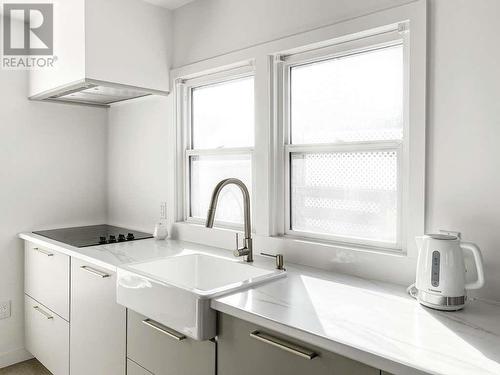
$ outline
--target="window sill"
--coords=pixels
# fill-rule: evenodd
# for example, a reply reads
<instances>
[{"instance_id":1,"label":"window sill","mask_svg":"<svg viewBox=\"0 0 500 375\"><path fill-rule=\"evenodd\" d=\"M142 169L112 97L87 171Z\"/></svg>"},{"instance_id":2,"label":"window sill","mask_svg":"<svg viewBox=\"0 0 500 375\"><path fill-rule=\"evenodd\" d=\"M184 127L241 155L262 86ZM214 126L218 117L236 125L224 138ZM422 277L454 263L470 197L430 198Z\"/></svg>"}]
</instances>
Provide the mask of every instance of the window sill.
<instances>
[{"instance_id":1,"label":"window sill","mask_svg":"<svg viewBox=\"0 0 500 375\"><path fill-rule=\"evenodd\" d=\"M284 251L289 248L300 248L304 251L312 250L316 249L321 250L342 251L347 252L389 256L403 258L409 257L409 254L404 250L400 250L373 246L348 243L344 243L336 241L316 239L287 234L287 235L264 236L252 233L255 242L260 249L270 248L277 249ZM234 248L236 235L242 233L242 228L238 229L217 227L211 228L206 228L202 223L190 221L180 221L174 223L172 234L176 239L198 243L202 243L207 245L231 250Z\"/></svg>"}]
</instances>

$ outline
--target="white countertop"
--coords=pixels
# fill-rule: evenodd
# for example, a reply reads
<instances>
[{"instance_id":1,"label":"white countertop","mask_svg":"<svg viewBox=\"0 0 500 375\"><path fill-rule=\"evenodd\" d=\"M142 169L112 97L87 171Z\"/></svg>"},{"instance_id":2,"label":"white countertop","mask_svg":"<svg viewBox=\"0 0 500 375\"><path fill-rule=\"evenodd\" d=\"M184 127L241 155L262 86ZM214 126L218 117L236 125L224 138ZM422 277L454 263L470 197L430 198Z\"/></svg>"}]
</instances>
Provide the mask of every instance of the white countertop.
<instances>
[{"instance_id":1,"label":"white countertop","mask_svg":"<svg viewBox=\"0 0 500 375\"><path fill-rule=\"evenodd\" d=\"M421 306L406 294L404 287L288 264L288 274L286 278L212 300L212 307L217 310L285 334L289 336L396 374L500 375L500 305L476 300L469 302L464 310L457 312L439 312ZM157 241L152 239L83 248L77 248L30 233L22 233L18 237L95 264L113 271L117 266L140 261L186 253L200 253L232 256L229 251L182 241ZM274 261L257 256L255 262L268 265Z\"/></svg>"}]
</instances>

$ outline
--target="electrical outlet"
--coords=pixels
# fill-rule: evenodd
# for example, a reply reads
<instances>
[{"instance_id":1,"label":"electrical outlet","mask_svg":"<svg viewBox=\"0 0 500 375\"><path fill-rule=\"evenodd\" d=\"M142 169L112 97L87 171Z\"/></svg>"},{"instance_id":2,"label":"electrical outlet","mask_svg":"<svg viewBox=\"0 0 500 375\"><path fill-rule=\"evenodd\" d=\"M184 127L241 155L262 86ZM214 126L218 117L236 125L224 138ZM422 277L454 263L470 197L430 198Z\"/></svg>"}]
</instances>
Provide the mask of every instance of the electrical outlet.
<instances>
[{"instance_id":1,"label":"electrical outlet","mask_svg":"<svg viewBox=\"0 0 500 375\"><path fill-rule=\"evenodd\" d=\"M161 202L160 205L160 219L166 219L167 217L167 202Z\"/></svg>"},{"instance_id":2,"label":"electrical outlet","mask_svg":"<svg viewBox=\"0 0 500 375\"><path fill-rule=\"evenodd\" d=\"M10 318L11 314L11 301L3 301L1 302L0 303L0 319L5 319Z\"/></svg>"}]
</instances>

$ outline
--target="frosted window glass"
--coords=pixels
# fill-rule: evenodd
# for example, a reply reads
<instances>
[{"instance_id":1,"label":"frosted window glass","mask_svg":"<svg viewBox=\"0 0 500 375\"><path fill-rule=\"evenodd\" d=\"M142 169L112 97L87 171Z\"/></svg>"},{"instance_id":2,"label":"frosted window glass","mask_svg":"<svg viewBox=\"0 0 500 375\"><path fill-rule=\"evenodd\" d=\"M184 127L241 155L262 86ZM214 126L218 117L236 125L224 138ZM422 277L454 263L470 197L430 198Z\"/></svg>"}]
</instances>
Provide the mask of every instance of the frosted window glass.
<instances>
[{"instance_id":1,"label":"frosted window glass","mask_svg":"<svg viewBox=\"0 0 500 375\"><path fill-rule=\"evenodd\" d=\"M396 46L295 67L291 68L291 135L293 144L328 143L356 141L399 140L403 138L403 46Z\"/></svg>"},{"instance_id":2,"label":"frosted window glass","mask_svg":"<svg viewBox=\"0 0 500 375\"><path fill-rule=\"evenodd\" d=\"M398 183L398 159L396 151L355 151L357 152L295 153L291 155L291 230L352 238L395 243L397 239Z\"/></svg>"},{"instance_id":3,"label":"frosted window glass","mask_svg":"<svg viewBox=\"0 0 500 375\"><path fill-rule=\"evenodd\" d=\"M212 193L216 185L222 180L228 178L237 178L243 181L247 187L251 196L252 192L252 178L251 155L245 154L240 155L225 155L193 156L190 158L191 188L191 216L197 218L206 219ZM219 221L238 224L243 224L243 201L242 194L239 188L230 184L224 188L220 195L215 219Z\"/></svg>"},{"instance_id":4,"label":"frosted window glass","mask_svg":"<svg viewBox=\"0 0 500 375\"><path fill-rule=\"evenodd\" d=\"M254 143L254 76L196 88L192 92L192 117L193 139L193 148L198 149L230 148L237 147L253 147Z\"/></svg>"}]
</instances>

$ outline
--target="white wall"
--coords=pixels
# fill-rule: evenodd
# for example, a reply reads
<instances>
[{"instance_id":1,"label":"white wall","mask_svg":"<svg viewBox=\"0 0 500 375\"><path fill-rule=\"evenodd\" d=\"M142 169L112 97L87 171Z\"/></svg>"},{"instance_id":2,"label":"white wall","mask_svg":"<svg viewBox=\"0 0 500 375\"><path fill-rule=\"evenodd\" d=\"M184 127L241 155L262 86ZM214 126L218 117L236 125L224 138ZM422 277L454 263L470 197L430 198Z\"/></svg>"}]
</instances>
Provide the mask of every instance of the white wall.
<instances>
[{"instance_id":1,"label":"white wall","mask_svg":"<svg viewBox=\"0 0 500 375\"><path fill-rule=\"evenodd\" d=\"M173 94L166 97L155 96L142 98L113 105L108 111L108 223L144 231L152 232L155 224L160 216L160 206L161 202L167 201L168 193L169 179L173 177L172 168L167 165L169 152L168 141L172 122L173 110ZM166 46L168 63L171 67L173 55L173 27L172 12L162 8L157 9L166 16L163 28L167 30L164 42Z\"/></svg>"},{"instance_id":2,"label":"white wall","mask_svg":"<svg viewBox=\"0 0 500 375\"><path fill-rule=\"evenodd\" d=\"M493 0L429 0L428 133L427 231L443 228L462 231L466 239L477 243L482 247L487 269L487 286L479 293L486 298L500 300L500 260L498 246L500 242L500 204L496 193L500 192L500 148L496 145L500 139L500 126L498 112L498 89L500 82L498 65L500 51L497 47L499 30L494 16L500 12L500 2ZM202 0L187 5L174 11L174 66L181 66L264 42L396 5L411 2L406 0L360 0L356 1L340 0ZM144 159L151 165L142 164L149 169L109 189L110 197L118 193L110 208L110 215L132 226L141 227L147 221L154 222L158 215L154 207L164 198L163 191L172 177L174 170L164 168L166 161L165 156L157 151ZM145 142L140 143L135 139L118 136L110 130L110 146L113 151L109 166L110 170L118 167L117 161L122 160L121 169L138 165L138 161L132 160L127 164L120 158L135 148L138 155L154 144L166 144L169 130L159 123L173 113L172 106L161 118L149 117L146 106L140 124L138 120L129 121L125 120L128 103L116 110L124 114L111 117L110 129L127 128L127 133L133 133L133 123L146 129L156 128L155 134L147 133ZM410 267L395 256L378 274L404 284L414 280L414 264ZM331 268L364 276L373 275L373 271L356 263L356 258L348 259L327 259L332 264ZM141 186L146 175L149 179L147 183L154 186L157 196L131 198L134 191L130 186ZM133 113L141 113L139 106L129 109ZM156 136L166 143L153 141ZM149 118L157 122L156 126L151 125ZM328 257L326 248L321 257Z\"/></svg>"},{"instance_id":3,"label":"white wall","mask_svg":"<svg viewBox=\"0 0 500 375\"><path fill-rule=\"evenodd\" d=\"M151 232L160 214L160 202L167 201L169 180L173 175L167 164L169 150L167 146L169 120L171 115L170 104L172 96L144 98L113 106L109 111L108 160L108 191L109 223L144 231Z\"/></svg>"},{"instance_id":4,"label":"white wall","mask_svg":"<svg viewBox=\"0 0 500 375\"><path fill-rule=\"evenodd\" d=\"M12 300L12 318L0 321L0 367L24 358L23 327L23 241L16 238L16 233L47 227L56 227L106 222L106 144L107 138L106 125L107 115L105 110L87 107L81 107L49 103L30 102L27 98L28 88L28 73L24 71L9 71L0 69L0 297L0 301Z\"/></svg>"},{"instance_id":5,"label":"white wall","mask_svg":"<svg viewBox=\"0 0 500 375\"><path fill-rule=\"evenodd\" d=\"M500 12L500 2L496 0L435 0L430 2L430 27L428 100L429 104L428 137L428 185L427 224L428 229L449 228L462 231L466 240L476 242L482 249L486 267L487 285L482 294L491 299L500 301L500 109L500 63L500 27L497 16Z\"/></svg>"}]
</instances>

